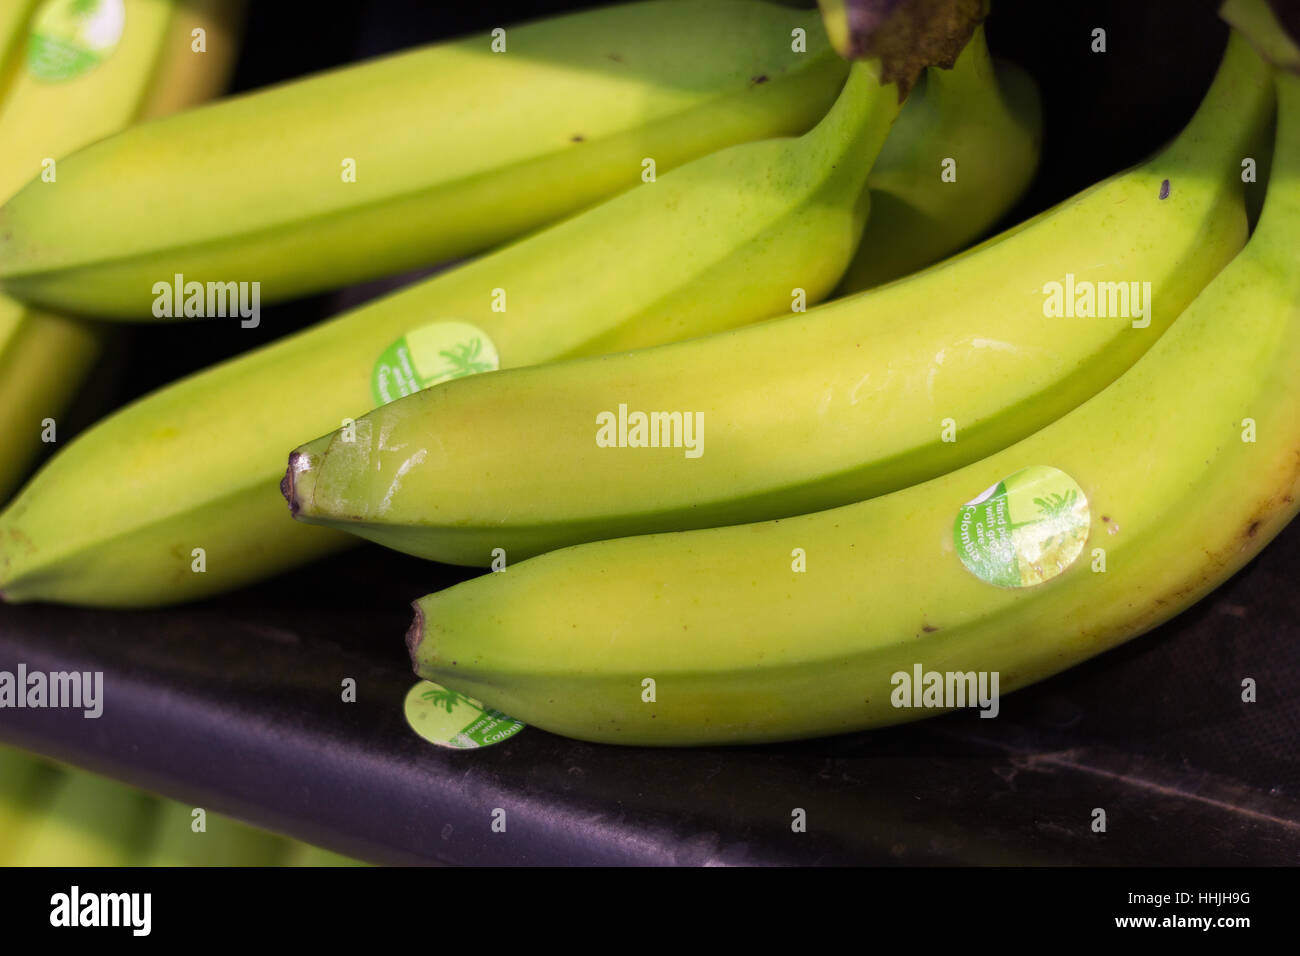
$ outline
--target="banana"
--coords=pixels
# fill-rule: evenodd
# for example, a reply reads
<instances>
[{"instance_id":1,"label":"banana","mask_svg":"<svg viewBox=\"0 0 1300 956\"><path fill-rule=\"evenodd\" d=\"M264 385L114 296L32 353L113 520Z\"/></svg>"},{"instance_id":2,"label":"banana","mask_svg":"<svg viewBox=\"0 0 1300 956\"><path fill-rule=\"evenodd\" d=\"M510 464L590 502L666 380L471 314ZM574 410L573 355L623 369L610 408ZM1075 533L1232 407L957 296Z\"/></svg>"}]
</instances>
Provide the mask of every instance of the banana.
<instances>
[{"instance_id":1,"label":"banana","mask_svg":"<svg viewBox=\"0 0 1300 956\"><path fill-rule=\"evenodd\" d=\"M1036 171L1041 147L1041 106L1034 79L1014 64L991 60L981 25L951 69L928 67L921 84L912 91L871 174L871 213L862 241L838 288L839 295L860 291L912 273L955 252L983 234L1018 201Z\"/></svg>"},{"instance_id":2,"label":"banana","mask_svg":"<svg viewBox=\"0 0 1300 956\"><path fill-rule=\"evenodd\" d=\"M546 730L593 741L654 745L748 743L838 733L919 718L970 701L976 685L1000 694L1033 683L1153 628L1203 597L1252 559L1296 514L1300 497L1300 328L1300 76L1278 80L1280 115L1272 179L1260 225L1243 252L1217 276L1152 349L1111 386L1049 426L987 459L885 497L789 520L592 543L558 551L419 600L409 643L417 673ZM790 560L796 548L807 558L800 574ZM642 700L650 679L654 700Z\"/></svg>"},{"instance_id":3,"label":"banana","mask_svg":"<svg viewBox=\"0 0 1300 956\"><path fill-rule=\"evenodd\" d=\"M429 47L326 73L134 128L68 159L57 191L32 184L0 209L0 278L8 292L33 304L101 317L155 319L155 284L180 275L193 282L257 281L261 303L275 301L476 253L641 184L652 164L657 174L735 143L804 132L825 112L845 78L847 66L828 46L815 13L745 0L659 0L587 11Z\"/></svg>"},{"instance_id":4,"label":"banana","mask_svg":"<svg viewBox=\"0 0 1300 956\"><path fill-rule=\"evenodd\" d=\"M42 758L8 747L0 747L0 865L81 866L115 865L186 866L362 865L356 861L211 813L206 813L204 832L193 832L193 807L177 801L158 798L101 777L53 765Z\"/></svg>"},{"instance_id":5,"label":"banana","mask_svg":"<svg viewBox=\"0 0 1300 956\"><path fill-rule=\"evenodd\" d=\"M59 175L60 166L45 164L119 129L134 119L166 113L215 94L225 83L233 62L239 5L215 0L127 0L122 6L122 31L116 46L99 49L102 61L74 76L49 76L57 67L28 65L0 105L0 196L7 197L44 169L53 179L36 184L39 189L58 190L68 185ZM0 470L0 503L6 500L35 460L52 426L56 440L59 420L106 346L103 327L26 306L0 294ZM47 0L38 11L35 34L42 20L66 8L70 0ZM80 12L73 25L113 11L113 3L100 3ZM194 53L192 30L203 28L206 53Z\"/></svg>"},{"instance_id":6,"label":"banana","mask_svg":"<svg viewBox=\"0 0 1300 956\"><path fill-rule=\"evenodd\" d=\"M879 84L874 63L856 64L832 110L806 135L738 145L704 157L516 244L319 326L162 389L83 432L40 471L0 517L0 587L7 601L46 600L111 607L168 603L205 596L262 577L342 546L344 537L289 522L277 491L286 448L419 385L487 368L527 364L683 338L760 319L790 307L794 286L816 301L830 292L854 252L868 211L867 173L899 109L895 86Z\"/></svg>"},{"instance_id":7,"label":"banana","mask_svg":"<svg viewBox=\"0 0 1300 956\"><path fill-rule=\"evenodd\" d=\"M137 121L153 120L186 110L199 103L218 98L225 90L235 66L241 29L245 14L246 0L180 0L174 13L148 93L138 112ZM203 53L196 52L196 31L201 31Z\"/></svg>"},{"instance_id":8,"label":"banana","mask_svg":"<svg viewBox=\"0 0 1300 956\"><path fill-rule=\"evenodd\" d=\"M104 349L104 334L81 321L29 308L0 294L0 435L5 436L0 449L0 502L5 501L23 478L42 447L42 434L52 427L56 440L59 418L70 404L80 384Z\"/></svg>"},{"instance_id":9,"label":"banana","mask_svg":"<svg viewBox=\"0 0 1300 956\"><path fill-rule=\"evenodd\" d=\"M150 866L270 866L284 863L292 845L284 838L214 813L205 813L205 830L198 832L193 831L193 809L190 805L172 800L165 800L162 805L158 841L143 863Z\"/></svg>"},{"instance_id":10,"label":"banana","mask_svg":"<svg viewBox=\"0 0 1300 956\"><path fill-rule=\"evenodd\" d=\"M148 87L173 18L174 0L125 0L121 5L121 26L105 28L103 40L85 41L85 57L100 57L99 62L74 60L62 47L41 57L32 51L0 108L0 136L5 144L5 161L0 166L0 195L8 199L33 179L33 193L51 195L75 188L61 163L51 170L48 163L118 131L135 117L147 98ZM89 26L104 17L111 19L118 6L112 2L92 2L90 11L76 12L77 0L46 0L32 20L32 38L51 36L49 43L62 42L62 33L91 33ZM68 18L68 27L57 34L41 25L56 16ZM67 224L59 228L79 229Z\"/></svg>"},{"instance_id":11,"label":"banana","mask_svg":"<svg viewBox=\"0 0 1300 956\"><path fill-rule=\"evenodd\" d=\"M36 7L38 0L11 0L0 7L0 93L7 89L11 78L15 72L24 52L22 40L26 35L26 27L32 12Z\"/></svg>"},{"instance_id":12,"label":"banana","mask_svg":"<svg viewBox=\"0 0 1300 956\"><path fill-rule=\"evenodd\" d=\"M54 768L26 753L9 747L0 747L0 866L7 865L15 847L19 845L39 814L39 808L52 790L57 774Z\"/></svg>"},{"instance_id":13,"label":"banana","mask_svg":"<svg viewBox=\"0 0 1300 956\"><path fill-rule=\"evenodd\" d=\"M326 849L295 841L285 865L300 867L328 867L351 866L368 866L362 861L350 858Z\"/></svg>"},{"instance_id":14,"label":"banana","mask_svg":"<svg viewBox=\"0 0 1300 956\"><path fill-rule=\"evenodd\" d=\"M63 768L47 803L18 840L11 857L12 866L68 866L85 867L142 865L157 835L160 807L156 798L117 782L72 768Z\"/></svg>"},{"instance_id":15,"label":"banana","mask_svg":"<svg viewBox=\"0 0 1300 956\"><path fill-rule=\"evenodd\" d=\"M447 382L380 408L355 422L355 440L338 430L293 451L283 489L298 520L339 528L399 550L444 562L482 566L598 538L741 523L817 511L893 491L977 460L1035 431L1095 394L1132 364L1238 250L1246 237L1239 162L1272 115L1272 90L1268 69L1246 43L1233 38L1209 94L1184 132L1162 152L971 251L913 277L791 317L671 346ZM1084 290L1097 293L1108 316L1087 316ZM1070 304L1054 317L1053 298Z\"/></svg>"}]
</instances>

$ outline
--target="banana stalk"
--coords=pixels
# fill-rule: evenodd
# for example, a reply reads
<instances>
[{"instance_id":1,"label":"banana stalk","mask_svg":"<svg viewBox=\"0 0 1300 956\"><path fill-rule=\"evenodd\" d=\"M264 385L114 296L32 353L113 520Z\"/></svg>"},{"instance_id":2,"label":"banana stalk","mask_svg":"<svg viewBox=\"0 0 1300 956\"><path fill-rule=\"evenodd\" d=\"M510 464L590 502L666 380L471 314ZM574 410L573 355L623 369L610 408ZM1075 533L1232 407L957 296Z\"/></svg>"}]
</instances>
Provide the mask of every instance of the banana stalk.
<instances>
[{"instance_id":1,"label":"banana stalk","mask_svg":"<svg viewBox=\"0 0 1300 956\"><path fill-rule=\"evenodd\" d=\"M912 273L962 249L993 226L1020 198L1036 171L1041 147L1041 105L1034 79L1014 64L991 60L981 25L951 68L929 67L922 84L913 90L871 174L872 208L863 239L836 292L840 295L851 294Z\"/></svg>"}]
</instances>

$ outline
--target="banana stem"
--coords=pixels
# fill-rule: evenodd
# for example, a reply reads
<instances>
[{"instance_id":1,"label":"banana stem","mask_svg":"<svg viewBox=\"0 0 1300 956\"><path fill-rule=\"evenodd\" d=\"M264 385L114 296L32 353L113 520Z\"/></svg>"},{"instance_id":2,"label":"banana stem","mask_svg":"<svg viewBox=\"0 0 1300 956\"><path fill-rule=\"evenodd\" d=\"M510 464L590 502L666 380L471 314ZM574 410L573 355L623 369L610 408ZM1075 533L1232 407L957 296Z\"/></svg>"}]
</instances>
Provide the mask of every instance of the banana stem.
<instances>
[{"instance_id":1,"label":"banana stem","mask_svg":"<svg viewBox=\"0 0 1300 956\"><path fill-rule=\"evenodd\" d=\"M1300 227L1300 76L1279 71L1276 76L1277 104L1278 112L1273 159L1263 210L1251 245L1266 248L1279 259L1279 265L1285 273L1295 269L1297 231Z\"/></svg>"},{"instance_id":2,"label":"banana stem","mask_svg":"<svg viewBox=\"0 0 1300 956\"><path fill-rule=\"evenodd\" d=\"M996 73L986 40L983 23L976 27L967 44L951 68L932 66L926 69L924 76L927 87L927 97L937 94L940 99L951 97L970 97L973 88L996 82ZM915 95L915 88L909 95Z\"/></svg>"},{"instance_id":3,"label":"banana stem","mask_svg":"<svg viewBox=\"0 0 1300 956\"><path fill-rule=\"evenodd\" d=\"M1242 36L1232 30L1224 56L1209 89L1189 123L1164 152L1164 158L1173 165L1237 177L1238 162L1244 151L1254 146L1258 131L1266 127L1265 115L1273 108L1273 90L1269 67Z\"/></svg>"},{"instance_id":4,"label":"banana stem","mask_svg":"<svg viewBox=\"0 0 1300 956\"><path fill-rule=\"evenodd\" d=\"M828 170L828 180L847 176L863 190L872 167L901 108L896 84L881 84L878 61L856 61L852 66L845 84L831 109L816 126L803 136L803 142L808 150L807 159L809 167Z\"/></svg>"}]
</instances>

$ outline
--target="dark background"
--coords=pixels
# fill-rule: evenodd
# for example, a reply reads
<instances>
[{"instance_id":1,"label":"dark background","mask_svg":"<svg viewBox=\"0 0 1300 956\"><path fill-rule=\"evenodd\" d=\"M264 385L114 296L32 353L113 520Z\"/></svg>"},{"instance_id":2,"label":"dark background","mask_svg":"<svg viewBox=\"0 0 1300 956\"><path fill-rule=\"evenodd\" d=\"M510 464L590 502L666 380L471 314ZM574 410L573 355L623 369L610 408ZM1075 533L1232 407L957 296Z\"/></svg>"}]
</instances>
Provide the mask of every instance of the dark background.
<instances>
[{"instance_id":1,"label":"dark background","mask_svg":"<svg viewBox=\"0 0 1300 956\"><path fill-rule=\"evenodd\" d=\"M623 749L574 743L531 728L504 744L471 754L428 747L404 728L400 700L413 681L402 641L410 599L478 572L431 565L369 546L217 600L174 610L114 613L39 607L0 608L0 667L105 669L119 704L90 730L79 717L7 711L0 736L140 785L376 861L480 863L1230 863L1300 863L1300 712L1295 571L1300 568L1300 528L1291 528L1218 594L1156 632L1004 701L998 721L960 713L901 728L790 745L681 751ZM1035 185L1006 221L1015 222L1144 157L1181 129L1207 88L1227 36L1211 2L998 0L987 28L992 51L1027 68L1040 83L1045 112L1043 161ZM383 52L581 6L570 3L440 5L384 0L335 6L327 17L316 4L254 3L233 88L250 89ZM388 282L266 309L256 331L230 323L153 325L131 331L114 391L118 402L330 315L393 284ZM509 835L489 835L485 815L498 805L518 811ZM362 695L356 705L339 705L336 687L343 676L357 677ZM809 833L790 834L790 808L808 809ZM1090 812L1100 805L1110 815L1109 833L1090 832ZM1260 702L1241 704L1240 680L1259 680ZM1090 53L1091 30L1107 29L1108 53Z\"/></svg>"}]
</instances>

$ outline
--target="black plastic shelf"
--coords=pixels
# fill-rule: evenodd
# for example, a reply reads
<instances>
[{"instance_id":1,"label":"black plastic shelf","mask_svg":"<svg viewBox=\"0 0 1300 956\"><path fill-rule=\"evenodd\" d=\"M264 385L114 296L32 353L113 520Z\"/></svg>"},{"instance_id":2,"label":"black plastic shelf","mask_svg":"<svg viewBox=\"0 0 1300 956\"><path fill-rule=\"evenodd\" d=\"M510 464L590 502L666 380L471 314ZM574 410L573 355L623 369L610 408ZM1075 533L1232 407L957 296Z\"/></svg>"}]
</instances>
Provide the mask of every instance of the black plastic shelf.
<instances>
[{"instance_id":1,"label":"black plastic shelf","mask_svg":"<svg viewBox=\"0 0 1300 956\"><path fill-rule=\"evenodd\" d=\"M167 611L113 613L38 606L0 608L0 669L103 670L106 704L102 718L85 720L78 711L0 710L0 737L140 786L376 862L650 864L1026 863L1031 864L1300 864L1300 694L1297 570L1300 566L1300 526L1294 526L1213 598L1155 632L1058 677L1004 699L997 720L966 712L897 728L789 745L664 751L583 744L530 728L500 746L460 753L428 745L405 726L401 703L413 681L403 643L407 599L441 584L447 570L374 549L337 558L219 602ZM347 676L357 680L358 702L342 703L339 684ZM1240 680L1258 681L1258 703L1240 701ZM1106 809L1108 833L1090 831L1094 807ZM794 808L807 811L807 833L790 832ZM506 833L492 832L492 811L506 810Z\"/></svg>"}]
</instances>

